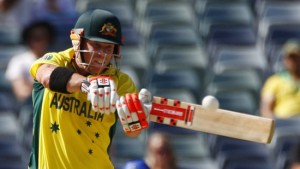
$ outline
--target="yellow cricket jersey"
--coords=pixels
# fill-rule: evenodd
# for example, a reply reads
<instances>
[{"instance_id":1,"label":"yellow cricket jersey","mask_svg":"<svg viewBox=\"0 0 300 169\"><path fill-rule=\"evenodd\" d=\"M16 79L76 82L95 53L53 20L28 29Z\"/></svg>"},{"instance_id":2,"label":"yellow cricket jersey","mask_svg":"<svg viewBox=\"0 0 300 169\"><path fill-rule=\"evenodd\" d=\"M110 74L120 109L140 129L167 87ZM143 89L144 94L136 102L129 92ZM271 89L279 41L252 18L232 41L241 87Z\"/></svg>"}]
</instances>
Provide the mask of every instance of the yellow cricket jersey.
<instances>
[{"instance_id":1,"label":"yellow cricket jersey","mask_svg":"<svg viewBox=\"0 0 300 169\"><path fill-rule=\"evenodd\" d=\"M287 118L300 115L300 83L295 82L292 78L288 73L289 72L281 72L283 73L276 74L271 76L266 82L262 90L262 96L274 95L275 99L275 103L274 112L276 117L281 118Z\"/></svg>"},{"instance_id":2,"label":"yellow cricket jersey","mask_svg":"<svg viewBox=\"0 0 300 169\"><path fill-rule=\"evenodd\" d=\"M91 104L87 99L86 93L78 92L67 94L52 91L36 81L35 82L33 92L34 120L34 131L32 151L29 166L32 169L114 169L113 165L108 154L109 149L115 130L117 119L116 113L106 114L102 114L92 111ZM45 63L71 68L71 59L74 54L73 48L59 53L49 53L34 63L30 70L31 75L35 79L37 70L39 66ZM138 92L132 80L125 74L120 72L112 77L116 84L119 96L130 93ZM104 73L111 73L112 70L108 70Z\"/></svg>"}]
</instances>

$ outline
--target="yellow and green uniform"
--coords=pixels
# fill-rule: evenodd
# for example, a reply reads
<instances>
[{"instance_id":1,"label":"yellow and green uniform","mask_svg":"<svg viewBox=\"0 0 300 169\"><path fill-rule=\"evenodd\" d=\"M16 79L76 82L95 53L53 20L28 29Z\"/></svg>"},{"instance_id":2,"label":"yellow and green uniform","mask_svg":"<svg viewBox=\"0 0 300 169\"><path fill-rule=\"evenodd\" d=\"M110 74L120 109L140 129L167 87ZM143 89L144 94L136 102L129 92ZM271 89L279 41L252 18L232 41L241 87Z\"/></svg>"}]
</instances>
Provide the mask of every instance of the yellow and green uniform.
<instances>
[{"instance_id":1,"label":"yellow and green uniform","mask_svg":"<svg viewBox=\"0 0 300 169\"><path fill-rule=\"evenodd\" d=\"M87 99L87 95L81 92L76 92L69 94L65 94L52 91L37 81L35 81L33 89L34 123L32 154L30 159L29 168L34 169L91 169L95 168L100 169L114 169L113 165L108 154L109 149L114 133L116 127L117 117L117 113L106 114L102 114L92 111L91 104ZM73 70L71 60L74 55L73 49L69 49L59 53L49 53L34 63L29 71L35 80L38 67L44 63L67 67ZM128 93L138 92L132 80L125 73L119 72L112 77L116 84L119 97ZM115 70L109 69L103 74L110 74Z\"/></svg>"},{"instance_id":2,"label":"yellow and green uniform","mask_svg":"<svg viewBox=\"0 0 300 169\"><path fill-rule=\"evenodd\" d=\"M292 79L291 75L287 72L282 72L271 76L266 82L262 90L262 96L267 96L271 95L275 97L275 102L274 111L275 117L282 118L287 118L300 115L300 82L296 82L296 81Z\"/></svg>"}]
</instances>

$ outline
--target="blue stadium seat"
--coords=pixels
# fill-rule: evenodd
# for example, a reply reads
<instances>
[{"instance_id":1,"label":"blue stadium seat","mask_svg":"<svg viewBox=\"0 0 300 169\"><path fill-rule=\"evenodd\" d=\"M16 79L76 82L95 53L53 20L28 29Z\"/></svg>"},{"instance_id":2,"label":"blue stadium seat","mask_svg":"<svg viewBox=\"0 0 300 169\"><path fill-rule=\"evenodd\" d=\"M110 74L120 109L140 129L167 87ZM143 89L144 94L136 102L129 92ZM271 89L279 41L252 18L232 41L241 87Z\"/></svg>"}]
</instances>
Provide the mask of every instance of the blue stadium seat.
<instances>
[{"instance_id":1,"label":"blue stadium seat","mask_svg":"<svg viewBox=\"0 0 300 169\"><path fill-rule=\"evenodd\" d=\"M0 169L17 169L26 168L26 164L23 159L23 150L21 146L16 139L9 138L3 137L3 135L2 134L0 141Z\"/></svg>"},{"instance_id":2,"label":"blue stadium seat","mask_svg":"<svg viewBox=\"0 0 300 169\"><path fill-rule=\"evenodd\" d=\"M9 82L6 78L4 74L5 74L5 70L0 70L0 115L2 111L3 112L17 113L18 108L18 104L16 104L17 102L16 98L13 93L12 88Z\"/></svg>"},{"instance_id":3,"label":"blue stadium seat","mask_svg":"<svg viewBox=\"0 0 300 169\"><path fill-rule=\"evenodd\" d=\"M258 111L257 98L253 96L254 95L250 92L245 90L222 90L224 91L219 91L213 94L219 101L220 103L220 108L228 110L235 111L248 114L254 115L258 115Z\"/></svg>"},{"instance_id":4,"label":"blue stadium seat","mask_svg":"<svg viewBox=\"0 0 300 169\"><path fill-rule=\"evenodd\" d=\"M299 13L300 5L299 1L286 1L278 0L275 0L271 1L261 1L258 3L259 5L257 10L259 19L263 21L270 21L268 22L277 21L287 22L294 21L299 21Z\"/></svg>"},{"instance_id":5,"label":"blue stadium seat","mask_svg":"<svg viewBox=\"0 0 300 169\"><path fill-rule=\"evenodd\" d=\"M257 72L261 79L264 79L264 77L268 69L268 63L263 51L258 45L253 45L249 46L223 46L219 47L219 48L212 57L214 68L214 72L217 73L221 73L226 71L231 70L237 71L242 69L253 70Z\"/></svg>"},{"instance_id":6,"label":"blue stadium seat","mask_svg":"<svg viewBox=\"0 0 300 169\"><path fill-rule=\"evenodd\" d=\"M0 115L3 112L8 112L12 113L17 114L19 106L17 103L16 105L17 101L14 95L11 91L1 91L0 96Z\"/></svg>"},{"instance_id":7,"label":"blue stadium seat","mask_svg":"<svg viewBox=\"0 0 300 169\"><path fill-rule=\"evenodd\" d=\"M274 24L270 26L264 43L265 43L265 51L267 58L271 61L269 62L273 63L275 59L274 58L271 54L272 54L276 53L273 51L279 52L278 49L281 49L283 44L287 41L291 39L296 39L300 40L300 31L298 28L300 25L300 24L291 23L289 24Z\"/></svg>"},{"instance_id":8,"label":"blue stadium seat","mask_svg":"<svg viewBox=\"0 0 300 169\"><path fill-rule=\"evenodd\" d=\"M216 51L223 46L241 47L244 46L253 46L260 45L258 36L256 28L250 25L234 25L236 26L228 25L223 25L219 26L216 25L212 26L209 32L208 38L204 40L207 46L208 56L213 56Z\"/></svg>"},{"instance_id":9,"label":"blue stadium seat","mask_svg":"<svg viewBox=\"0 0 300 169\"><path fill-rule=\"evenodd\" d=\"M226 45L241 46L254 45L257 43L258 39L256 28L251 25L225 25L217 26L219 25L214 25L210 28L209 33L207 39L207 44L209 48L214 47L213 49L218 49L214 46Z\"/></svg>"},{"instance_id":10,"label":"blue stadium seat","mask_svg":"<svg viewBox=\"0 0 300 169\"><path fill-rule=\"evenodd\" d=\"M300 120L297 116L293 118L287 119L275 119L276 128L275 129L272 141L268 146L270 153L270 157L276 166L276 169L284 169L284 166L288 165L289 161L289 156L293 148L300 143L300 125L299 120Z\"/></svg>"},{"instance_id":11,"label":"blue stadium seat","mask_svg":"<svg viewBox=\"0 0 300 169\"><path fill-rule=\"evenodd\" d=\"M274 119L276 124L276 128L294 127L296 128L299 127L300 129L300 117L296 116L296 117L284 119L280 118L276 118Z\"/></svg>"},{"instance_id":12,"label":"blue stadium seat","mask_svg":"<svg viewBox=\"0 0 300 169\"><path fill-rule=\"evenodd\" d=\"M217 162L220 168L221 169L225 169L230 165L233 163L237 162L252 163L264 163L268 164L270 162L268 149L266 147L264 148L258 148L242 149L238 149L234 150L224 151L218 154L217 155Z\"/></svg>"},{"instance_id":13,"label":"blue stadium seat","mask_svg":"<svg viewBox=\"0 0 300 169\"><path fill-rule=\"evenodd\" d=\"M127 1L114 1L116 0L110 1L96 1L92 0L94 1L87 1L87 2L84 9L82 9L83 11L97 9L102 9L107 10L111 12L116 15L119 19L123 28L124 25L124 27L128 25L133 25L133 21L134 17L133 8L131 4Z\"/></svg>"},{"instance_id":14,"label":"blue stadium seat","mask_svg":"<svg viewBox=\"0 0 300 169\"><path fill-rule=\"evenodd\" d=\"M25 51L26 49L26 47L22 45L16 44L18 45L0 45L0 71L5 71L7 67L8 62L9 62L12 57L13 56L20 53Z\"/></svg>"},{"instance_id":15,"label":"blue stadium seat","mask_svg":"<svg viewBox=\"0 0 300 169\"><path fill-rule=\"evenodd\" d=\"M16 140L16 139L18 135L19 130L18 126L19 127L17 119L15 115L8 111L0 111L0 139L9 139Z\"/></svg>"},{"instance_id":16,"label":"blue stadium seat","mask_svg":"<svg viewBox=\"0 0 300 169\"><path fill-rule=\"evenodd\" d=\"M234 161L236 162L231 162L231 164L230 164L226 167L223 169L274 169L274 166L272 164L265 162L260 162L256 163L250 162L238 161Z\"/></svg>"},{"instance_id":17,"label":"blue stadium seat","mask_svg":"<svg viewBox=\"0 0 300 169\"><path fill-rule=\"evenodd\" d=\"M178 67L177 63L182 65L178 68L185 67L189 67L193 68L194 67L198 69L205 69L208 63L208 57L204 48L204 46L199 46L201 45L195 46L185 46L183 47L179 45L180 46L172 47L164 47L160 48L157 52L156 59L157 57L158 62L156 66L159 69L167 69L169 68L164 68L163 65L167 67L173 66L174 67Z\"/></svg>"},{"instance_id":18,"label":"blue stadium seat","mask_svg":"<svg viewBox=\"0 0 300 169\"><path fill-rule=\"evenodd\" d=\"M3 45L18 45L21 41L20 37L21 33L21 29L17 27L0 27L0 44Z\"/></svg>"},{"instance_id":19,"label":"blue stadium seat","mask_svg":"<svg viewBox=\"0 0 300 169\"><path fill-rule=\"evenodd\" d=\"M176 89L161 88L163 89L157 88L151 88L151 92L154 96L158 96L167 98L175 100L178 100L186 102L193 103L197 104L198 102L198 101L193 92L191 92L191 90L186 89L182 89L174 88Z\"/></svg>"},{"instance_id":20,"label":"blue stadium seat","mask_svg":"<svg viewBox=\"0 0 300 169\"><path fill-rule=\"evenodd\" d=\"M138 1L137 5L138 21L138 26L141 33L146 37L148 37L150 32L152 31L153 27L158 26L167 25L171 27L175 25L183 25L195 28L196 27L195 16L193 12L191 4L185 1L152 1L154 0L149 1L145 0L147 1Z\"/></svg>"},{"instance_id":21,"label":"blue stadium seat","mask_svg":"<svg viewBox=\"0 0 300 169\"><path fill-rule=\"evenodd\" d=\"M144 48L147 50L147 56L149 56L153 62L153 63L157 62L155 57L159 48L165 46L175 47L178 46L190 46L194 45L195 46L200 45L202 44L201 39L199 39L198 35L195 29L189 26L179 25L181 26L172 26L172 29L168 26L160 26L153 29L151 31L148 39L145 39L147 43Z\"/></svg>"},{"instance_id":22,"label":"blue stadium seat","mask_svg":"<svg viewBox=\"0 0 300 169\"><path fill-rule=\"evenodd\" d=\"M195 95L195 99L201 97L203 90L202 85L201 87L201 82L196 72L195 72L191 70L176 70L168 72L160 73L154 72L150 75L149 76L148 86L150 90L155 89L186 89L191 91Z\"/></svg>"},{"instance_id":23,"label":"blue stadium seat","mask_svg":"<svg viewBox=\"0 0 300 169\"><path fill-rule=\"evenodd\" d=\"M199 42L196 31L192 28L188 26L176 26L171 29L167 26L159 26L161 27L157 27L151 31L149 39L150 44L151 43L167 43L176 44L189 45L198 44Z\"/></svg>"},{"instance_id":24,"label":"blue stadium seat","mask_svg":"<svg viewBox=\"0 0 300 169\"><path fill-rule=\"evenodd\" d=\"M124 45L127 46L136 46L140 45L143 41L143 38L142 37L133 25L126 25L128 26L123 26L122 29L122 35L124 38Z\"/></svg>"},{"instance_id":25,"label":"blue stadium seat","mask_svg":"<svg viewBox=\"0 0 300 169\"><path fill-rule=\"evenodd\" d=\"M300 140L300 135L299 133L300 129L299 125L294 125L296 126L277 127L274 134L273 139L270 145L270 150L272 153L272 154L276 162L276 158L281 154L286 154L290 151L292 147L298 144Z\"/></svg>"},{"instance_id":26,"label":"blue stadium seat","mask_svg":"<svg viewBox=\"0 0 300 169\"><path fill-rule=\"evenodd\" d=\"M121 71L125 67L126 70L126 67L133 70L138 77L140 83L140 87L144 87L146 79L146 75L149 69L150 64L150 60L148 57L147 58L143 49L140 45L138 46L134 45L130 46L126 45L121 47L121 57L122 55L121 63Z\"/></svg>"},{"instance_id":27,"label":"blue stadium seat","mask_svg":"<svg viewBox=\"0 0 300 169\"><path fill-rule=\"evenodd\" d=\"M207 70L208 64L208 57L204 48L205 47L198 45L200 46L187 46L181 47L183 46L174 47L176 46L170 47L162 47L157 51L157 55L155 57L157 61L156 60L155 68L154 68L156 72L162 72L176 70L184 70L186 69L191 70L195 70L199 76L199 77L203 83L205 83L206 79ZM201 84L203 86L206 84Z\"/></svg>"},{"instance_id":28,"label":"blue stadium seat","mask_svg":"<svg viewBox=\"0 0 300 169\"><path fill-rule=\"evenodd\" d=\"M208 88L207 89L208 93L216 93L217 91L232 90L241 90L248 91L253 94L254 97L258 97L262 84L262 80L255 70L250 70L240 69L242 70L237 70L227 71L219 73L213 74L212 73L211 78L208 84Z\"/></svg>"},{"instance_id":29,"label":"blue stadium seat","mask_svg":"<svg viewBox=\"0 0 300 169\"><path fill-rule=\"evenodd\" d=\"M294 23L292 24L300 23L300 3L297 1L282 1L276 0L278 1L262 1L258 4L257 9L258 13L259 31L260 36L263 40L265 39L270 28L273 24L283 24Z\"/></svg>"},{"instance_id":30,"label":"blue stadium seat","mask_svg":"<svg viewBox=\"0 0 300 169\"><path fill-rule=\"evenodd\" d=\"M250 149L265 149L267 148L265 145L257 143L247 141L233 138L229 137L212 134L208 134L206 138L207 138L208 147L210 152L211 157L214 159L216 159L218 155L222 153L223 152L227 152L240 150L244 150L246 151Z\"/></svg>"},{"instance_id":31,"label":"blue stadium seat","mask_svg":"<svg viewBox=\"0 0 300 169\"><path fill-rule=\"evenodd\" d=\"M212 26L230 25L234 26L235 25L241 24L250 25L255 25L256 21L252 11L250 5L244 1L234 2L215 1L213 2L208 2L203 10L205 10L204 11L200 13L198 11L199 29L200 32L204 39L205 38L207 37Z\"/></svg>"}]
</instances>

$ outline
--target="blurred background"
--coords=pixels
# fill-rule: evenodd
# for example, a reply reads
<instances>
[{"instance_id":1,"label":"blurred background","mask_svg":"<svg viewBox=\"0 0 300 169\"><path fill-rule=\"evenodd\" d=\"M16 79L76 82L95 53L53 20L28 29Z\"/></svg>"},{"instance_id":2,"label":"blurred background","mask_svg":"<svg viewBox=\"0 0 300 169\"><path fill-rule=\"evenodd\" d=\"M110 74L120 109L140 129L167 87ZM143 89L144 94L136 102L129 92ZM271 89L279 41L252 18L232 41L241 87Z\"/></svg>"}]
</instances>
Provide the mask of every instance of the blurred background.
<instances>
[{"instance_id":1,"label":"blurred background","mask_svg":"<svg viewBox=\"0 0 300 169\"><path fill-rule=\"evenodd\" d=\"M28 160L30 153L32 126L31 104L27 102L20 102L14 94L14 89L5 75L8 64L12 57L29 49L22 36L25 27L36 21L45 21L53 25L52 42L47 50L56 52L72 47L69 38L70 32L80 14L87 10L99 8L111 11L120 19L125 43L121 48L122 60L121 69L132 77L139 88L147 88L155 95L196 103L200 103L204 96L210 94L216 96L219 100L221 108L260 116L259 110L260 90L266 78L272 74L283 70L281 46L290 38L300 39L300 1L287 0L283 1L275 0L0 0L0 153L0 169L16 169L27 168ZM189 131L152 123L149 129L136 139L126 138L119 124L111 150L111 157L117 169L122 167L128 160L144 158L145 148L148 134L155 131L162 131L170 134L179 166L183 169L289 169L290 153L300 141L300 119L296 117L289 119L276 119L276 128L272 143L265 145L228 138L205 133Z\"/></svg>"}]
</instances>

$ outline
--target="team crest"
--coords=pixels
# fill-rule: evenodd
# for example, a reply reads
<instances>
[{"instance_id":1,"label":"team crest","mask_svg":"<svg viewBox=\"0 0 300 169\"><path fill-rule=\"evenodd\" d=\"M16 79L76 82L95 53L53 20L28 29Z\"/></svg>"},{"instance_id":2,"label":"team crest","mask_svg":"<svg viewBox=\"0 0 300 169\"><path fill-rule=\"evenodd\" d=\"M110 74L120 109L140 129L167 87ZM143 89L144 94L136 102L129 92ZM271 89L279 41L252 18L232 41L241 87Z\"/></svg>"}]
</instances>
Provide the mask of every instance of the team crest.
<instances>
[{"instance_id":1,"label":"team crest","mask_svg":"<svg viewBox=\"0 0 300 169\"><path fill-rule=\"evenodd\" d=\"M104 35L109 36L116 37L117 29L114 27L115 26L110 23L106 23L108 24L104 24L99 32L100 32Z\"/></svg>"}]
</instances>

